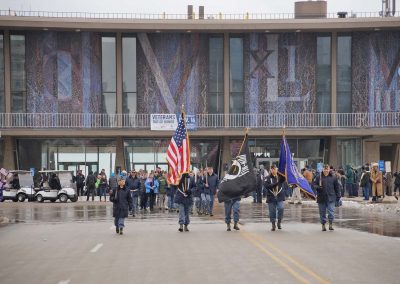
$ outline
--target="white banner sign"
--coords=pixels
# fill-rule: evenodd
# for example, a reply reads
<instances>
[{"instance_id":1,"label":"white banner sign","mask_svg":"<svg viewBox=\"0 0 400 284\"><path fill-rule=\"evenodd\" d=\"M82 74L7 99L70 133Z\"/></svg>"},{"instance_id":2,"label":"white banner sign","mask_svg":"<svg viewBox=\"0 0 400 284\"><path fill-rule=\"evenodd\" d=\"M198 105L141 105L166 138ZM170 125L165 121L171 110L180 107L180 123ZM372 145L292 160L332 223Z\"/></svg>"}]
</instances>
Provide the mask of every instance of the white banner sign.
<instances>
[{"instance_id":1,"label":"white banner sign","mask_svg":"<svg viewBox=\"0 0 400 284\"><path fill-rule=\"evenodd\" d=\"M177 120L177 118L175 114L151 114L150 121L151 126L151 130L164 131L175 131L178 125Z\"/></svg>"}]
</instances>

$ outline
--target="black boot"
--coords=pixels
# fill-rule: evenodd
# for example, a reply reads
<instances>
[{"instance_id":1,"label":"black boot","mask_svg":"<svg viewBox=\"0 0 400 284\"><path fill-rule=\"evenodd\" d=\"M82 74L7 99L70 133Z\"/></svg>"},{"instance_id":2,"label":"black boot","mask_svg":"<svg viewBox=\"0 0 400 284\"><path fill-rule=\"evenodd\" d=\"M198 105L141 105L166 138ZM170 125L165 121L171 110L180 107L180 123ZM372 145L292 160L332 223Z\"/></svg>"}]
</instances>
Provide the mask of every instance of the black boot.
<instances>
[{"instance_id":1,"label":"black boot","mask_svg":"<svg viewBox=\"0 0 400 284\"><path fill-rule=\"evenodd\" d=\"M230 223L227 223L227 231L231 231L231 227Z\"/></svg>"},{"instance_id":2,"label":"black boot","mask_svg":"<svg viewBox=\"0 0 400 284\"><path fill-rule=\"evenodd\" d=\"M119 229L116 225L116 233L119 234Z\"/></svg>"},{"instance_id":3,"label":"black boot","mask_svg":"<svg viewBox=\"0 0 400 284\"><path fill-rule=\"evenodd\" d=\"M240 228L238 226L238 222L235 222L234 225L233 229L234 228L236 230L240 230Z\"/></svg>"},{"instance_id":4,"label":"black boot","mask_svg":"<svg viewBox=\"0 0 400 284\"><path fill-rule=\"evenodd\" d=\"M184 231L187 232L189 232L188 225L185 225L184 227Z\"/></svg>"},{"instance_id":5,"label":"black boot","mask_svg":"<svg viewBox=\"0 0 400 284\"><path fill-rule=\"evenodd\" d=\"M334 230L333 225L332 227L333 223L332 221L329 221L329 230L332 231Z\"/></svg>"},{"instance_id":6,"label":"black boot","mask_svg":"<svg viewBox=\"0 0 400 284\"><path fill-rule=\"evenodd\" d=\"M282 229L281 224L281 220L278 220L277 224L277 228L280 229Z\"/></svg>"},{"instance_id":7,"label":"black boot","mask_svg":"<svg viewBox=\"0 0 400 284\"><path fill-rule=\"evenodd\" d=\"M123 230L122 226L119 230L119 234L122 235L123 234Z\"/></svg>"},{"instance_id":8,"label":"black boot","mask_svg":"<svg viewBox=\"0 0 400 284\"><path fill-rule=\"evenodd\" d=\"M322 231L326 231L326 228L325 224L326 223L322 224Z\"/></svg>"},{"instance_id":9,"label":"black boot","mask_svg":"<svg viewBox=\"0 0 400 284\"><path fill-rule=\"evenodd\" d=\"M180 226L178 230L179 232L183 232L183 226L181 223Z\"/></svg>"},{"instance_id":10,"label":"black boot","mask_svg":"<svg viewBox=\"0 0 400 284\"><path fill-rule=\"evenodd\" d=\"M272 226L271 231L275 231L276 229L276 227L275 222L272 222Z\"/></svg>"}]
</instances>

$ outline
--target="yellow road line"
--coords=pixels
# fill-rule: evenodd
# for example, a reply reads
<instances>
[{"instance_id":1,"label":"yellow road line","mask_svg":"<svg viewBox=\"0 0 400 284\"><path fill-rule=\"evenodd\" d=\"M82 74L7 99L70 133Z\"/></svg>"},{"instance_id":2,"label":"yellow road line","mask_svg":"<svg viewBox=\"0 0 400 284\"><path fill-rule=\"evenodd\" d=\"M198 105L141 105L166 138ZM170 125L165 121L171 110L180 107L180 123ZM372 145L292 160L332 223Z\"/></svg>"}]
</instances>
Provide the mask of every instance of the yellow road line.
<instances>
[{"instance_id":1,"label":"yellow road line","mask_svg":"<svg viewBox=\"0 0 400 284\"><path fill-rule=\"evenodd\" d=\"M330 282L314 272L310 269L280 249L274 245L264 237L254 233L253 234L249 233L252 237L266 244L271 248L280 254L289 261L302 270L314 278L319 282L323 284L329 284Z\"/></svg>"},{"instance_id":2,"label":"yellow road line","mask_svg":"<svg viewBox=\"0 0 400 284\"><path fill-rule=\"evenodd\" d=\"M284 268L294 277L301 283L305 283L309 284L310 282L304 278L290 267L290 266L285 263L271 252L261 245L251 237L251 235L243 231L241 231L241 235L255 246L260 250L266 254L278 264Z\"/></svg>"}]
</instances>

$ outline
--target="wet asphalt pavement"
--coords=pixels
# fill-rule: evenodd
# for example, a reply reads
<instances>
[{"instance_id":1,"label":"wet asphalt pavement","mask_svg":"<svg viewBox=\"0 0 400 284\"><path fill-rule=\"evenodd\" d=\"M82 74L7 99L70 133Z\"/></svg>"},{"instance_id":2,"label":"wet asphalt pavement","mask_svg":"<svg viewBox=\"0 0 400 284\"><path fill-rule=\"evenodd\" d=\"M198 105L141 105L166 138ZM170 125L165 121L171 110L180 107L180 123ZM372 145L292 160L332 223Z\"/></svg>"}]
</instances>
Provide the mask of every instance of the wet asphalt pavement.
<instances>
[{"instance_id":1,"label":"wet asphalt pavement","mask_svg":"<svg viewBox=\"0 0 400 284\"><path fill-rule=\"evenodd\" d=\"M271 233L266 204L253 204L249 199L241 202L241 220L240 231L227 232L223 219L223 205L216 203L213 217L194 214L191 218L190 232L178 232L177 213L160 210L140 212L134 217L129 217L126 221L123 235L116 234L112 218L112 204L108 202L41 203L31 202L18 203L8 202L0 203L0 216L8 217L12 223L0 227L0 284L16 283L33 284L116 283L193 284L216 283L220 284L245 283L259 284L272 283L284 284L301 283L360 283L365 284L388 283L399 284L398 258L400 254L400 222L398 213L376 212L356 208L351 204L336 210L335 231L322 232L318 220L318 212L315 202L305 202L301 205L285 205L283 229Z\"/></svg>"},{"instance_id":2,"label":"wet asphalt pavement","mask_svg":"<svg viewBox=\"0 0 400 284\"><path fill-rule=\"evenodd\" d=\"M10 219L11 223L53 223L76 222L107 221L112 222L112 204L109 202L102 202L96 201L92 202L80 201L73 203L69 202L65 204L45 202L44 204L33 202L16 203L9 201L0 204L0 216L4 216ZM400 215L381 212L368 211L350 207L343 206L335 209L335 224L340 227L387 236L396 237L400 237ZM316 204L310 201L302 204L303 205L285 203L284 222L307 223L319 223L318 209ZM242 224L251 223L265 223L269 227L268 210L266 203L259 204L253 203L249 200L241 201L240 216L240 221ZM177 213L156 209L152 212L148 211L139 211L135 217L129 217L127 222L144 222L161 221L171 224L176 224L177 220ZM214 203L214 216L198 216L196 212L192 216L192 222L221 223L224 217L223 204Z\"/></svg>"}]
</instances>

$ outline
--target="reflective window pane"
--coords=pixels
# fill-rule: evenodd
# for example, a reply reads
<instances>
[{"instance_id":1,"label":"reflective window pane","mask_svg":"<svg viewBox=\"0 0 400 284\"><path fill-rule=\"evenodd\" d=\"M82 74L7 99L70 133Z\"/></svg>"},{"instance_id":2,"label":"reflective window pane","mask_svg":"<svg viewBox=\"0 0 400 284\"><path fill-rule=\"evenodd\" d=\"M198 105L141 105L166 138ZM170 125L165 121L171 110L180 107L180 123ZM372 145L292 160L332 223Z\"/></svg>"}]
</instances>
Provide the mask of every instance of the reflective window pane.
<instances>
[{"instance_id":1,"label":"reflective window pane","mask_svg":"<svg viewBox=\"0 0 400 284\"><path fill-rule=\"evenodd\" d=\"M229 63L230 69L230 103L229 101L230 109L230 113L244 113L244 77L243 68L244 64L243 57L243 38L230 38L230 59Z\"/></svg>"},{"instance_id":2,"label":"reflective window pane","mask_svg":"<svg viewBox=\"0 0 400 284\"><path fill-rule=\"evenodd\" d=\"M351 93L351 40L352 40L351 36L338 36L337 53L337 113L351 113L352 109L351 102L352 104Z\"/></svg>"},{"instance_id":3,"label":"reflective window pane","mask_svg":"<svg viewBox=\"0 0 400 284\"><path fill-rule=\"evenodd\" d=\"M115 37L102 37L102 113L112 114L116 113L116 52Z\"/></svg>"},{"instance_id":4,"label":"reflective window pane","mask_svg":"<svg viewBox=\"0 0 400 284\"><path fill-rule=\"evenodd\" d=\"M318 36L317 39L317 66L316 70L317 92L317 112L322 113L331 113L331 36Z\"/></svg>"},{"instance_id":5,"label":"reflective window pane","mask_svg":"<svg viewBox=\"0 0 400 284\"><path fill-rule=\"evenodd\" d=\"M4 89L4 59L3 36L4 35L0 34L0 113L1 113L5 112L5 105L4 98L5 94ZM0 161L1 163L1 159Z\"/></svg>"},{"instance_id":6,"label":"reflective window pane","mask_svg":"<svg viewBox=\"0 0 400 284\"><path fill-rule=\"evenodd\" d=\"M224 104L224 94L223 96L224 88L224 78L223 43L223 39L224 38L220 37L213 36L209 38L209 85L207 101L207 108L209 113L223 113L224 109L223 102Z\"/></svg>"},{"instance_id":7,"label":"reflective window pane","mask_svg":"<svg viewBox=\"0 0 400 284\"><path fill-rule=\"evenodd\" d=\"M17 113L26 112L26 84L25 61L25 35L10 35L11 66L11 84L12 106L12 111Z\"/></svg>"},{"instance_id":8,"label":"reflective window pane","mask_svg":"<svg viewBox=\"0 0 400 284\"><path fill-rule=\"evenodd\" d=\"M122 53L123 75L123 113L134 114L137 112L137 82L136 73L137 75L136 66L136 37L122 37Z\"/></svg>"},{"instance_id":9,"label":"reflective window pane","mask_svg":"<svg viewBox=\"0 0 400 284\"><path fill-rule=\"evenodd\" d=\"M362 166L362 143L360 138L337 138L337 156L338 166L342 166L344 169L346 165L351 165L352 167L357 168Z\"/></svg>"}]
</instances>

